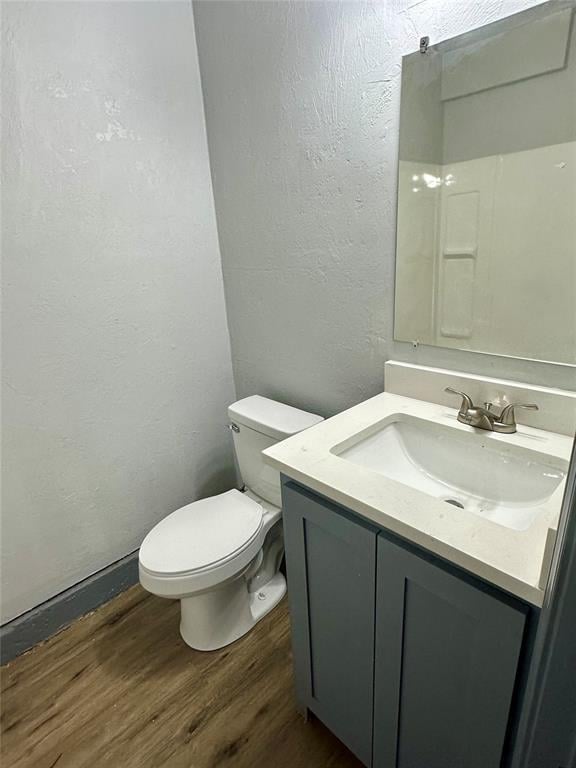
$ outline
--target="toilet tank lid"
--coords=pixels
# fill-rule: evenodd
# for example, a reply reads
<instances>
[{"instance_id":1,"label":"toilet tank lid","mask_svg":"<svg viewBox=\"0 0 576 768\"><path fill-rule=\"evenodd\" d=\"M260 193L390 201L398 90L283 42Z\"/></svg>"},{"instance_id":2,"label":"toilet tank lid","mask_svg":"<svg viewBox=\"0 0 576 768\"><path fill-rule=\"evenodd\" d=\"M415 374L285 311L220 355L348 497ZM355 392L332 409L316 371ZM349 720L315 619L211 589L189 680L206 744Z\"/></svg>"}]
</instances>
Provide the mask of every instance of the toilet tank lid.
<instances>
[{"instance_id":1,"label":"toilet tank lid","mask_svg":"<svg viewBox=\"0 0 576 768\"><path fill-rule=\"evenodd\" d=\"M228 407L228 416L232 420L278 440L288 437L323 421L323 417L290 406L258 395L254 395L238 401Z\"/></svg>"}]
</instances>

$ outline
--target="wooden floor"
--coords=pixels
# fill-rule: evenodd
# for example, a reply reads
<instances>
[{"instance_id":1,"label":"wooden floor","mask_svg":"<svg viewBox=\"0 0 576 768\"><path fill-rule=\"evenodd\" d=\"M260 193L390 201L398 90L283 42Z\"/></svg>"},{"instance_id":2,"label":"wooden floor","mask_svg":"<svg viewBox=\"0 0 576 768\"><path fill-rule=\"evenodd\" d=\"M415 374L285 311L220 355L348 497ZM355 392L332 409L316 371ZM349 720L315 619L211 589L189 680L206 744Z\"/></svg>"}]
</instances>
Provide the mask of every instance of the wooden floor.
<instances>
[{"instance_id":1,"label":"wooden floor","mask_svg":"<svg viewBox=\"0 0 576 768\"><path fill-rule=\"evenodd\" d=\"M118 768L206 768L218 765L233 768L360 768L360 763L314 718L306 723L295 709L292 688L288 614L285 600L245 638L220 652L195 653L184 644L178 633L179 603L156 598L135 587L41 645L2 668L1 768L98 768L103 765Z\"/></svg>"}]
</instances>

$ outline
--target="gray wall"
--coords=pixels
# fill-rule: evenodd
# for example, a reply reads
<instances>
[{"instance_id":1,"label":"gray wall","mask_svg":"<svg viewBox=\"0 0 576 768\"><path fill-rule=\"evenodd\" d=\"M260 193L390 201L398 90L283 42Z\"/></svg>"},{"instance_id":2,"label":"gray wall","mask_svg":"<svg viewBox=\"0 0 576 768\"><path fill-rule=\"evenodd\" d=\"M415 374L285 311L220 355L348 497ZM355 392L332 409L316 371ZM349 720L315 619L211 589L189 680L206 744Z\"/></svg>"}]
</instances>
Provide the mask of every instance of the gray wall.
<instances>
[{"instance_id":1,"label":"gray wall","mask_svg":"<svg viewBox=\"0 0 576 768\"><path fill-rule=\"evenodd\" d=\"M567 387L574 387L574 369L429 347L417 348L393 341L394 241L401 56L417 49L419 36L427 34L434 43L536 4L533 0L510 0L482 3L471 0L439 0L374 2L214 1L195 2L195 15L236 385L240 397L257 392L329 415L382 390L383 363L387 357Z\"/></svg>"},{"instance_id":2,"label":"gray wall","mask_svg":"<svg viewBox=\"0 0 576 768\"><path fill-rule=\"evenodd\" d=\"M3 5L3 140L5 144L3 182L3 447L2 584L3 622L13 618L137 548L150 527L176 507L234 483L232 454L225 409L234 396L229 344L191 4L189 2L10 2Z\"/></svg>"}]
</instances>

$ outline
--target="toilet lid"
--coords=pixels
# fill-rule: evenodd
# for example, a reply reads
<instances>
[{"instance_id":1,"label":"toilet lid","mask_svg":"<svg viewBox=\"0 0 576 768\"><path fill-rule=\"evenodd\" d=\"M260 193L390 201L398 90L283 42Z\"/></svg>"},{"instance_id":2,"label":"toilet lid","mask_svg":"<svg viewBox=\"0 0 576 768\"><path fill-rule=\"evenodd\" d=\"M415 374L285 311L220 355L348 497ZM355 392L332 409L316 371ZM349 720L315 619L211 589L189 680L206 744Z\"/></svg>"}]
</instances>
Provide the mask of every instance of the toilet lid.
<instances>
[{"instance_id":1,"label":"toilet lid","mask_svg":"<svg viewBox=\"0 0 576 768\"><path fill-rule=\"evenodd\" d=\"M146 537L140 548L139 559L142 566L148 571L171 575L203 569L228 558L242 549L254 539L261 527L263 512L261 505L238 490L232 490L219 495L191 503L173 512L155 526Z\"/></svg>"}]
</instances>

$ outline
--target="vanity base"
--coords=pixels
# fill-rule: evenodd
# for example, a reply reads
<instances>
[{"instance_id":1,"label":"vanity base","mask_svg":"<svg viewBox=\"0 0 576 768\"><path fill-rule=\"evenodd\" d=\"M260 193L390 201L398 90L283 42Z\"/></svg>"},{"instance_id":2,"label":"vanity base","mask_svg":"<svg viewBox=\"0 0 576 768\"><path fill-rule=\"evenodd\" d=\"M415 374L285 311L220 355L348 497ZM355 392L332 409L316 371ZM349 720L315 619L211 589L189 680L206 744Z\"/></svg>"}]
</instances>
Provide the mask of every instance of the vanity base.
<instances>
[{"instance_id":1,"label":"vanity base","mask_svg":"<svg viewBox=\"0 0 576 768\"><path fill-rule=\"evenodd\" d=\"M527 637L537 612L533 608L381 530L339 506L288 480L283 485L284 524L297 696L298 701L325 723L366 766L377 768L504 768L510 756L524 666L531 647Z\"/></svg>"}]
</instances>

